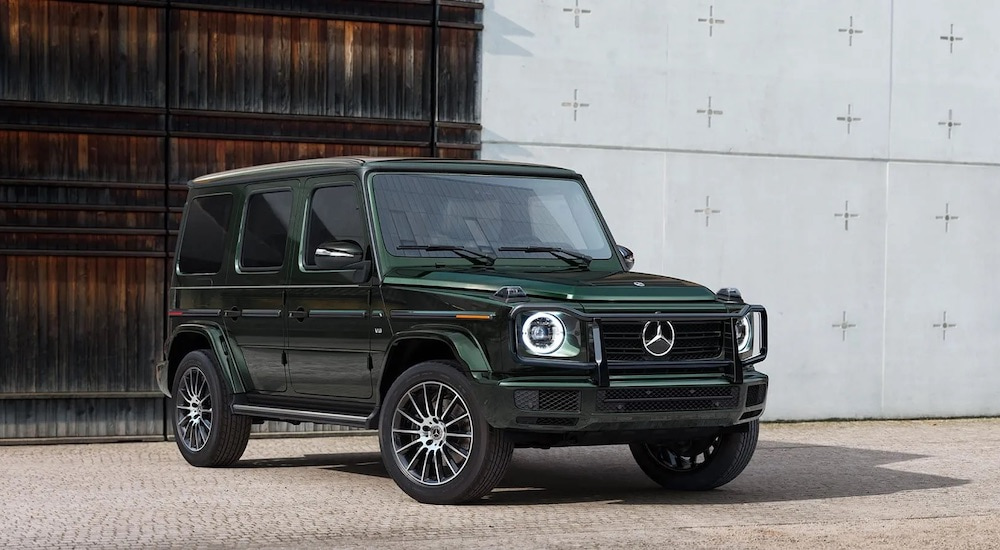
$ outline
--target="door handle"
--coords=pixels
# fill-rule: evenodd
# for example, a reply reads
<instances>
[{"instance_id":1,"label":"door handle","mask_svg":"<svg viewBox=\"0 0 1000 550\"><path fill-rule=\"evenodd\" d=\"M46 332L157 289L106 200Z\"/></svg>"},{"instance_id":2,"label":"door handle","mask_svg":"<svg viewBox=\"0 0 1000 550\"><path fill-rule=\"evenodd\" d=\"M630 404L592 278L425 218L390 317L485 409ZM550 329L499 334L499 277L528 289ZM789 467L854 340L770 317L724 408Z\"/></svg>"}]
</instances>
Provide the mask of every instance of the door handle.
<instances>
[{"instance_id":1,"label":"door handle","mask_svg":"<svg viewBox=\"0 0 1000 550\"><path fill-rule=\"evenodd\" d=\"M301 322L305 320L308 316L308 312L301 306L294 310L290 310L288 314L289 318L293 318Z\"/></svg>"},{"instance_id":2,"label":"door handle","mask_svg":"<svg viewBox=\"0 0 1000 550\"><path fill-rule=\"evenodd\" d=\"M227 318L238 319L241 315L241 309L234 305L231 309L223 311L223 316Z\"/></svg>"}]
</instances>

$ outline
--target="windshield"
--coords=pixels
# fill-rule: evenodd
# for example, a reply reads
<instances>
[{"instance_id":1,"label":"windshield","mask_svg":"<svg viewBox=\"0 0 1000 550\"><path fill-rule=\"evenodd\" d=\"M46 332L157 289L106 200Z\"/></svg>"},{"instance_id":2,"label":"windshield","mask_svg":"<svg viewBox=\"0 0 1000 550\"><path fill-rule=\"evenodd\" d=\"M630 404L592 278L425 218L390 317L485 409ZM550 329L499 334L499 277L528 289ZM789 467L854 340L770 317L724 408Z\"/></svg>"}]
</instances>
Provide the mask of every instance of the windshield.
<instances>
[{"instance_id":1,"label":"windshield","mask_svg":"<svg viewBox=\"0 0 1000 550\"><path fill-rule=\"evenodd\" d=\"M541 253L536 247L550 247L578 253L597 259L611 258L611 247L594 210L582 186L577 180L487 175L377 174L373 177L374 200L384 242L389 254L407 257L456 257L454 252L434 248L443 246L458 247L500 258L520 258L553 259L552 253ZM501 250L505 248L521 248L525 250Z\"/></svg>"}]
</instances>

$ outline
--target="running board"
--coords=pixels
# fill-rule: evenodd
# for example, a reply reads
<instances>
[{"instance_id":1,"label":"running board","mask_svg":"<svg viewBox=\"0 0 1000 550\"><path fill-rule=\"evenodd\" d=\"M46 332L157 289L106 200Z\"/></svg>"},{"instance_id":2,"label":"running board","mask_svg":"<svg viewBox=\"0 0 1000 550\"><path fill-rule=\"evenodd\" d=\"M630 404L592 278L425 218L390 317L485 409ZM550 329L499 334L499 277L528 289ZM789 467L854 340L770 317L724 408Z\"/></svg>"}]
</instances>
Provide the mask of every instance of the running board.
<instances>
[{"instance_id":1,"label":"running board","mask_svg":"<svg viewBox=\"0 0 1000 550\"><path fill-rule=\"evenodd\" d=\"M232 404L232 410L234 414L258 417L268 419L288 421L309 422L324 424L332 424L363 428L367 426L368 417L340 414L298 410L242 404Z\"/></svg>"}]
</instances>

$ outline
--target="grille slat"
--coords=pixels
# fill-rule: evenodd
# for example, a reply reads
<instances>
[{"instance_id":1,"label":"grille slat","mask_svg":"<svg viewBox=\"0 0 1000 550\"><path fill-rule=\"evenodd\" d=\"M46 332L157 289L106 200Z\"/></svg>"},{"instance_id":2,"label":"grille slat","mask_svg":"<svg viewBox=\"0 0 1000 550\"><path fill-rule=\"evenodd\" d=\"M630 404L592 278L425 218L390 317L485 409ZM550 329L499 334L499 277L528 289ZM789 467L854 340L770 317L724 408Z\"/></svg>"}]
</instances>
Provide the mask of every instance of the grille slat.
<instances>
[{"instance_id":1,"label":"grille slat","mask_svg":"<svg viewBox=\"0 0 1000 550\"><path fill-rule=\"evenodd\" d=\"M609 363L654 361L655 362L674 362L693 361L720 358L723 354L725 338L725 321L672 321L675 336L673 349L663 357L654 356L646 351L643 345L642 334L645 322L607 322L602 324L602 336L605 353Z\"/></svg>"}]
</instances>

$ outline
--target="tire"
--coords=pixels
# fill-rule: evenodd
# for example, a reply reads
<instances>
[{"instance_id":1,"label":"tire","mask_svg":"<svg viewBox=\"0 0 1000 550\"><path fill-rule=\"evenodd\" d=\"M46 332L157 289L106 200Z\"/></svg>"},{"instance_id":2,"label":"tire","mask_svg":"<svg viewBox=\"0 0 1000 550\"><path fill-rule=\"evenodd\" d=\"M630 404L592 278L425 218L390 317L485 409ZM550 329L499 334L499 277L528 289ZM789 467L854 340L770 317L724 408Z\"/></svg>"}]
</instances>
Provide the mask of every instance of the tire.
<instances>
[{"instance_id":1,"label":"tire","mask_svg":"<svg viewBox=\"0 0 1000 550\"><path fill-rule=\"evenodd\" d=\"M686 491L706 491L722 486L736 478L746 467L754 454L759 434L759 421L749 423L747 432L723 433L709 439L658 443L635 442L630 445L630 449L637 463L646 475L667 489Z\"/></svg>"},{"instance_id":2,"label":"tire","mask_svg":"<svg viewBox=\"0 0 1000 550\"><path fill-rule=\"evenodd\" d=\"M234 415L231 410L232 392L219 375L219 369L212 353L206 350L197 350L189 353L182 359L173 382L172 404L175 440L182 455L190 464L200 467L225 467L233 464L241 457L247 445L252 421L250 417Z\"/></svg>"},{"instance_id":3,"label":"tire","mask_svg":"<svg viewBox=\"0 0 1000 550\"><path fill-rule=\"evenodd\" d=\"M379 419L379 439L382 458L388 473L403 491L417 501L430 504L458 504L477 500L492 490L505 474L511 459L514 446L503 430L495 429L486 422L481 403L476 402L471 381L453 364L433 361L418 364L403 372L392 384L383 401Z\"/></svg>"}]
</instances>

